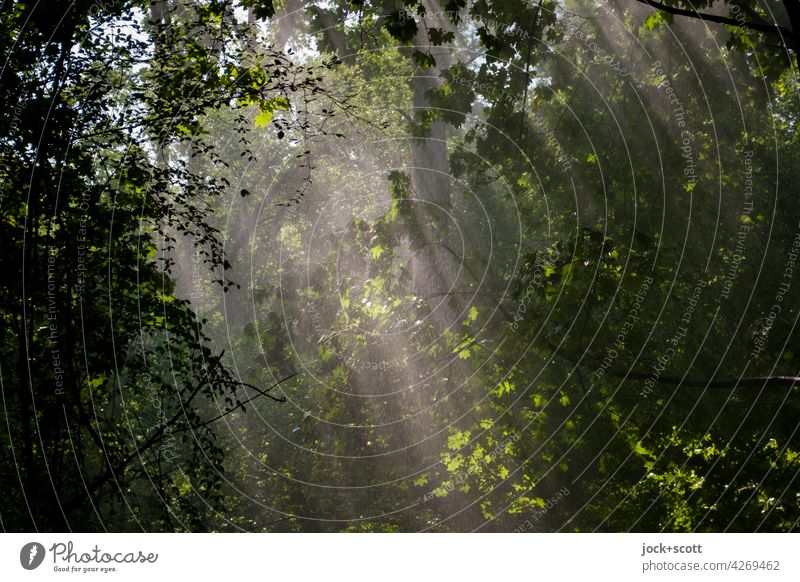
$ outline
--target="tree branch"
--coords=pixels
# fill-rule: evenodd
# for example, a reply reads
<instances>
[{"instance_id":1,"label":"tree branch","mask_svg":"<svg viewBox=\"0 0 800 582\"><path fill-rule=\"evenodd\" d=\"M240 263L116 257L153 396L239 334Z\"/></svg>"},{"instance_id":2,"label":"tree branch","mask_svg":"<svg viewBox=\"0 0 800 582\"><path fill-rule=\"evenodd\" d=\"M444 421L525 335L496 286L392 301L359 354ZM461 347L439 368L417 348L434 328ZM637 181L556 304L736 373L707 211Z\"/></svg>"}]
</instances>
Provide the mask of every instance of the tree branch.
<instances>
[{"instance_id":1,"label":"tree branch","mask_svg":"<svg viewBox=\"0 0 800 582\"><path fill-rule=\"evenodd\" d=\"M753 377L721 379L717 380L685 378L674 376L661 376L656 378L650 373L639 372L619 373L614 372L608 374L618 378L625 378L645 380L654 379L661 383L686 386L687 387L720 389L743 388L774 388L800 386L800 377L786 376Z\"/></svg>"},{"instance_id":2,"label":"tree branch","mask_svg":"<svg viewBox=\"0 0 800 582\"><path fill-rule=\"evenodd\" d=\"M253 389L258 393L256 395L240 403L235 407L205 422L198 425L192 425L171 431L175 433L202 428L217 421L240 408L244 405L261 396L266 396L277 402L286 402L286 397L275 397L267 393L267 391L288 380L298 375L298 373L293 373L277 382L265 390L262 390L252 385L240 382L235 382L235 384Z\"/></svg>"},{"instance_id":3,"label":"tree branch","mask_svg":"<svg viewBox=\"0 0 800 582\"><path fill-rule=\"evenodd\" d=\"M785 39L794 41L795 37L793 32L779 25L773 25L750 21L742 21L724 16L709 14L662 4L660 1L652 0L635 0L638 2L667 13L680 16L685 16L696 19L742 28L751 29L760 32L770 34L779 34Z\"/></svg>"},{"instance_id":4,"label":"tree branch","mask_svg":"<svg viewBox=\"0 0 800 582\"><path fill-rule=\"evenodd\" d=\"M91 494L95 493L103 484L121 472L135 459L154 446L163 435L167 427L172 427L183 416L185 407L194 397L209 381L205 380L198 383L180 410L168 421L160 425L145 441L141 446L134 445L136 450L122 459L113 467L109 459L105 472L87 486L87 491ZM277 398L268 394L267 391L298 374L294 373L277 382L265 390L259 389L249 384L235 383L239 385L244 385L257 391L258 394L241 403L236 407L209 421L199 424L171 431L171 433L182 432L189 429L198 429L206 426L228 414L238 409L241 405L245 404L262 395L268 396L274 400L285 403L285 398ZM82 498L78 497L64 504L65 507L71 507L78 503ZM215 359L218 366L224 351Z\"/></svg>"}]
</instances>

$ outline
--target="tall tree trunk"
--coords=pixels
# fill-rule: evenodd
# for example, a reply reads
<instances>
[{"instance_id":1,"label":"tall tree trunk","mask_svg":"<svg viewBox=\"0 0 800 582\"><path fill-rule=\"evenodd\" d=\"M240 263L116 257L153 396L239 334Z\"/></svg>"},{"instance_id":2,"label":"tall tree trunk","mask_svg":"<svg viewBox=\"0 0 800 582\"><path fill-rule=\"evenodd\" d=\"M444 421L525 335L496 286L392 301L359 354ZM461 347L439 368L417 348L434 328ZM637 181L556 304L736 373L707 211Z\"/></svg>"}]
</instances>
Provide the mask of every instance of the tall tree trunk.
<instances>
[{"instance_id":1,"label":"tall tree trunk","mask_svg":"<svg viewBox=\"0 0 800 582\"><path fill-rule=\"evenodd\" d=\"M348 65L354 65L356 61L354 52L348 45L346 37L336 20L335 14L325 9L313 6L311 9L317 17L322 27L322 32L330 44L335 50L337 55L342 62Z\"/></svg>"},{"instance_id":2,"label":"tall tree trunk","mask_svg":"<svg viewBox=\"0 0 800 582\"><path fill-rule=\"evenodd\" d=\"M446 128L444 122L436 121L430 127L426 138L415 141L412 147L412 171L411 176L413 189L421 199L449 209L451 201L450 196L449 163L446 141ZM423 22L413 42L417 50L431 55L436 61L435 65L426 69L418 67L413 78L413 106L416 113L431 107L428 91L444 84L441 74L449 68L454 62L450 46L432 46L427 30L434 27L443 28L449 31L455 31L449 22L439 21ZM424 4L428 14L441 14L442 10L436 0L424 0Z\"/></svg>"},{"instance_id":3,"label":"tall tree trunk","mask_svg":"<svg viewBox=\"0 0 800 582\"><path fill-rule=\"evenodd\" d=\"M417 201L411 202L410 214L412 223L409 228L415 253L412 269L415 293L421 297L438 297L430 302L432 321L442 328L453 324L458 311L451 301L455 296L448 293L453 290L458 267L456 258L449 248L451 198L450 185L449 159L446 140L446 124L441 121L434 121L424 132L424 136L415 138L411 145L411 167L410 174L413 196ZM430 54L435 60L435 65L428 68L417 67L412 81L413 91L413 105L415 116L431 107L428 91L443 84L442 72L447 70L454 62L450 46L434 46L431 42L427 31L431 28L442 28L450 31L454 30L450 23L439 18L435 20L426 15L414 40L415 50ZM423 0L428 15L440 15L444 12L436 0Z\"/></svg>"}]
</instances>

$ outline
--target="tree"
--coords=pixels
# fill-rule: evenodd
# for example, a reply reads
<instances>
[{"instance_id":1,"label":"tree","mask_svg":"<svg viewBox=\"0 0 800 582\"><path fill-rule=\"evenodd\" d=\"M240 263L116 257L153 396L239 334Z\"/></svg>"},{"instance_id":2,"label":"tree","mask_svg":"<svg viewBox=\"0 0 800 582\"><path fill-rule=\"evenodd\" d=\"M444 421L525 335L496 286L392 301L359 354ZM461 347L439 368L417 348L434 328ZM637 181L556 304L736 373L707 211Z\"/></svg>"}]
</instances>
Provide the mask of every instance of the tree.
<instances>
[{"instance_id":1,"label":"tree","mask_svg":"<svg viewBox=\"0 0 800 582\"><path fill-rule=\"evenodd\" d=\"M3 70L2 242L4 251L2 374L7 427L3 437L3 485L10 502L3 514L4 528L20 530L176 530L207 528L207 513L221 506L222 454L212 422L268 393L269 388L244 384L211 345L189 302L174 295L172 252L178 233L193 240L201 265L219 280L227 265L218 231L207 221L208 209L227 186L209 174L192 171L192 159L202 154L216 169L228 165L206 141L205 119L210 112L231 107L238 113L231 121L240 136L240 150L246 154L253 107L281 138L286 131L309 136L327 116L312 105L295 109L297 117L276 115L296 90L310 98L322 71L295 68L289 57L266 48L253 52L251 27L236 21L231 2L159 4L136 2L105 4L74 2L63 11L17 2L3 4L3 52L9 57Z\"/></svg>"},{"instance_id":2,"label":"tree","mask_svg":"<svg viewBox=\"0 0 800 582\"><path fill-rule=\"evenodd\" d=\"M775 2L750 9L732 4L615 1L335 2L313 7L248 0L243 2L160 3L105 10L95 19L77 11L75 31L66 35L54 23L23 29L29 13L18 3L2 33L16 72L4 86L3 234L13 266L4 270L2 369L4 386L28 386L26 391L3 392L10 422L2 462L18 512L4 510L2 523L50 528L258 531L791 531L800 513L793 489L798 467L795 291L789 266L798 241L796 86L767 17ZM47 500L28 516L23 494ZM12 89L27 99L15 115ZM61 507L65 513L55 526L46 516ZM46 391L58 381L69 384L63 394Z\"/></svg>"}]
</instances>

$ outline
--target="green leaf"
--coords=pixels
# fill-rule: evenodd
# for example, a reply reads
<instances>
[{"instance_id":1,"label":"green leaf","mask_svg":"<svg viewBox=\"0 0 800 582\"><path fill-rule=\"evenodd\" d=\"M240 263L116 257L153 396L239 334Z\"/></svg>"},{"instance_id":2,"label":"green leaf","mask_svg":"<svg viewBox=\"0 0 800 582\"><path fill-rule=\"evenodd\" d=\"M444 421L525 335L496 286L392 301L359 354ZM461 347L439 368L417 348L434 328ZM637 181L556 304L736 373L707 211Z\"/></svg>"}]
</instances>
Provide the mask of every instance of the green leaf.
<instances>
[{"instance_id":1,"label":"green leaf","mask_svg":"<svg viewBox=\"0 0 800 582\"><path fill-rule=\"evenodd\" d=\"M655 29L668 24L672 21L672 15L659 10L654 10L648 17L643 24L643 27L648 31L654 31Z\"/></svg>"},{"instance_id":2,"label":"green leaf","mask_svg":"<svg viewBox=\"0 0 800 582\"><path fill-rule=\"evenodd\" d=\"M380 245L376 245L370 249L370 254L373 260L374 259L379 259L384 252L384 248Z\"/></svg>"},{"instance_id":3,"label":"green leaf","mask_svg":"<svg viewBox=\"0 0 800 582\"><path fill-rule=\"evenodd\" d=\"M412 54L413 59L417 65L424 69L430 68L436 66L436 61L434 57L429 53L423 52L416 49Z\"/></svg>"},{"instance_id":4,"label":"green leaf","mask_svg":"<svg viewBox=\"0 0 800 582\"><path fill-rule=\"evenodd\" d=\"M265 20L271 18L275 13L273 2L273 0L243 0L242 5L246 8L251 8L255 17L260 20Z\"/></svg>"},{"instance_id":5,"label":"green leaf","mask_svg":"<svg viewBox=\"0 0 800 582\"><path fill-rule=\"evenodd\" d=\"M262 128L267 126L271 123L273 116L273 111L266 111L262 110L254 119L254 123L257 128Z\"/></svg>"},{"instance_id":6,"label":"green leaf","mask_svg":"<svg viewBox=\"0 0 800 582\"><path fill-rule=\"evenodd\" d=\"M407 16L404 10L402 14L398 9L388 14L384 22L384 26L391 36L403 43L410 43L416 34L418 29L415 19Z\"/></svg>"}]
</instances>

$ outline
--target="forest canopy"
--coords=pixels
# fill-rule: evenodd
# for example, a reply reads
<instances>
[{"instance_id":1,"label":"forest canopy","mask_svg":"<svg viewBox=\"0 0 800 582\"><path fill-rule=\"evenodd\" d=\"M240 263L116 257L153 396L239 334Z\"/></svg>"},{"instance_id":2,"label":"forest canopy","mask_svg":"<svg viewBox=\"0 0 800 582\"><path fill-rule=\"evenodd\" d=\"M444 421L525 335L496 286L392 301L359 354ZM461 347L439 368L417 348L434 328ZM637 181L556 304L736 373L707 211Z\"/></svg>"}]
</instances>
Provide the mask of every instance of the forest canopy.
<instances>
[{"instance_id":1,"label":"forest canopy","mask_svg":"<svg viewBox=\"0 0 800 582\"><path fill-rule=\"evenodd\" d=\"M800 7L794 0L401 0L77 0L70 2L0 2L0 257L0 383L4 421L0 436L0 522L4 531L523 532L659 531L678 532L793 532L800 523L800 384L798 322L800 315L800 170L798 66Z\"/></svg>"}]
</instances>

